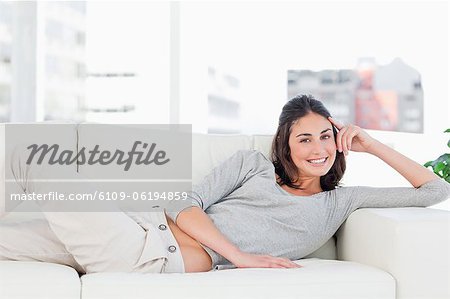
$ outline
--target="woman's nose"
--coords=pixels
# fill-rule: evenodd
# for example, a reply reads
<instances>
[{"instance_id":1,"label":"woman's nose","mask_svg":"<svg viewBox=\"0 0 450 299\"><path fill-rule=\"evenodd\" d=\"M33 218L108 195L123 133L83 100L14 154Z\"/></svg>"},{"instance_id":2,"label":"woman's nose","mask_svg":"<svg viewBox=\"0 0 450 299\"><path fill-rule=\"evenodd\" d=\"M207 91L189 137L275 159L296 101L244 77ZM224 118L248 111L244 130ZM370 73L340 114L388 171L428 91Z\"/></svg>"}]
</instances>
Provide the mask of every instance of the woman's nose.
<instances>
[{"instance_id":1,"label":"woman's nose","mask_svg":"<svg viewBox=\"0 0 450 299\"><path fill-rule=\"evenodd\" d=\"M324 144L322 142L318 141L314 141L313 144L313 153L318 154L322 153L324 150Z\"/></svg>"}]
</instances>

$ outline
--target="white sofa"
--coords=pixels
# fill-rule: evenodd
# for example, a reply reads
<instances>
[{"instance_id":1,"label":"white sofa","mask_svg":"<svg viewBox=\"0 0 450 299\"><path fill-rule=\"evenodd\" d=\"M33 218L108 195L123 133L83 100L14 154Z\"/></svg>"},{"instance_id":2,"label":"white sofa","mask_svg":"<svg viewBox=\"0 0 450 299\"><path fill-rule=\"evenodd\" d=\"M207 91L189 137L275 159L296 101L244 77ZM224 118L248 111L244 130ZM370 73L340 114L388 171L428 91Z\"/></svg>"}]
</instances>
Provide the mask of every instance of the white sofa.
<instances>
[{"instance_id":1,"label":"white sofa","mask_svg":"<svg viewBox=\"0 0 450 299\"><path fill-rule=\"evenodd\" d=\"M400 208L395 209L361 209L354 212L341 227L335 236L314 253L298 262L305 267L298 269L236 269L184 274L95 273L79 276L75 270L69 267L55 264L36 262L0 261L0 299L24 298L44 299L153 298L364 298L443 298L450 298L450 212L426 208ZM193 135L193 182L197 181L215 166L239 149L256 149L268 154L272 136L245 136ZM20 213L20 205L17 210L3 217L1 222L26 221L31 218L42 217L40 213ZM93 134L74 125L68 134L69 145L74 147L77 133L83 141L83 134Z\"/></svg>"}]
</instances>

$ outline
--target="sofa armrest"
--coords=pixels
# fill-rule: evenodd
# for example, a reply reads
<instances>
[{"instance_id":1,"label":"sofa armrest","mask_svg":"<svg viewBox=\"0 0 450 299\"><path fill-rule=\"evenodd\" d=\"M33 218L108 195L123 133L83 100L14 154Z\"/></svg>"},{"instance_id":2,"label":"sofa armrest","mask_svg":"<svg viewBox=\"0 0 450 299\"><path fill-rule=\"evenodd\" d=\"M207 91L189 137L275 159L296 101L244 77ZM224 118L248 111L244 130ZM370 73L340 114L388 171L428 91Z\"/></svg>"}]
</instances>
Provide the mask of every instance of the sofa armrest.
<instances>
[{"instance_id":1,"label":"sofa armrest","mask_svg":"<svg viewBox=\"0 0 450 299\"><path fill-rule=\"evenodd\" d=\"M426 208L391 208L379 209L371 208L358 210L352 213L341 227L337 233L337 255L340 260L352 261L376 267L389 272L396 280L396 299L417 298L450 298L450 212L441 210Z\"/></svg>"}]
</instances>

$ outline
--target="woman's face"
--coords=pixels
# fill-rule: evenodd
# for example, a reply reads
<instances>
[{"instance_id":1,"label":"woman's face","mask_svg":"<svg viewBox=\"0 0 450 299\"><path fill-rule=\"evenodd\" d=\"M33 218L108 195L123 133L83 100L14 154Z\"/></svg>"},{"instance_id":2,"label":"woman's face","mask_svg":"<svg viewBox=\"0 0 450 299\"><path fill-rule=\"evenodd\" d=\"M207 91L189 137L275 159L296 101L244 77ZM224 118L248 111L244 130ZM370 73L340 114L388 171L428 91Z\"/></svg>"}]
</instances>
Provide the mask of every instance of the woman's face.
<instances>
[{"instance_id":1,"label":"woman's face","mask_svg":"<svg viewBox=\"0 0 450 299\"><path fill-rule=\"evenodd\" d=\"M324 175L331 169L336 157L336 144L332 129L332 124L324 117L315 113L309 113L295 122L291 127L291 132L289 138L289 143L292 160L299 170L300 178L311 177L319 177Z\"/></svg>"}]
</instances>

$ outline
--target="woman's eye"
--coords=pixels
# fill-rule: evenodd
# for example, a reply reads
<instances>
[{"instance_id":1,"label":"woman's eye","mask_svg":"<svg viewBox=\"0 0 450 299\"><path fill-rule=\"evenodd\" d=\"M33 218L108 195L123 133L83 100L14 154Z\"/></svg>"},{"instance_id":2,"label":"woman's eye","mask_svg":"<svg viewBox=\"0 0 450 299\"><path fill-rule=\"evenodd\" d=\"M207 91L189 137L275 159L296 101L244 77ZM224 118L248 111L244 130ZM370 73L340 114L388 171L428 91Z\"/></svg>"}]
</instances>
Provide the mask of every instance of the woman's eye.
<instances>
[{"instance_id":1,"label":"woman's eye","mask_svg":"<svg viewBox=\"0 0 450 299\"><path fill-rule=\"evenodd\" d=\"M299 141L301 142L299 143L305 143L310 141L310 139L304 139ZM329 139L332 137L329 135L325 135L321 137L324 139Z\"/></svg>"}]
</instances>

